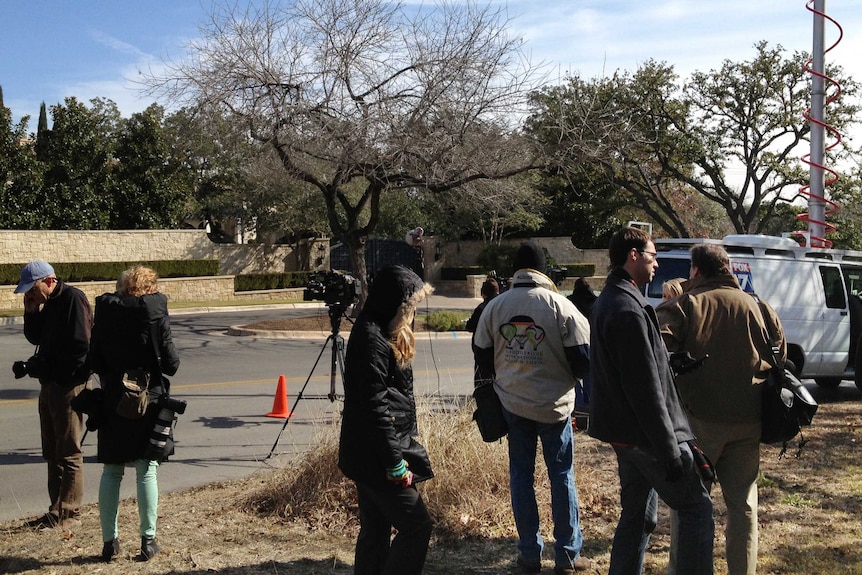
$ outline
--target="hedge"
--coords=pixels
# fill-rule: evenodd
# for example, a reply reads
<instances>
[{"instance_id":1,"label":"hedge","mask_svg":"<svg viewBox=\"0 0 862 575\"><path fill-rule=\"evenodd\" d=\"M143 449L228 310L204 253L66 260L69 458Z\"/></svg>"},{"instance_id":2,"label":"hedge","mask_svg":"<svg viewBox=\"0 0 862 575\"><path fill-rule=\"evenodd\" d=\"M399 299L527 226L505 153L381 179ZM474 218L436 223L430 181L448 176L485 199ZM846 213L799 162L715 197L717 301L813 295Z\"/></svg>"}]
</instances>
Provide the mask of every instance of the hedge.
<instances>
[{"instance_id":1,"label":"hedge","mask_svg":"<svg viewBox=\"0 0 862 575\"><path fill-rule=\"evenodd\" d=\"M236 292L306 287L309 277L314 272L304 271L298 271L296 272L254 274L243 274L235 276L235 284L234 288Z\"/></svg>"},{"instance_id":2,"label":"hedge","mask_svg":"<svg viewBox=\"0 0 862 575\"><path fill-rule=\"evenodd\" d=\"M445 267L441 269L441 280L454 281L465 280L468 275L486 275L490 271L478 266L465 266L461 267ZM567 277L591 277L595 275L596 267L595 263L573 263L571 264L562 264L557 267L567 268Z\"/></svg>"},{"instance_id":3,"label":"hedge","mask_svg":"<svg viewBox=\"0 0 862 575\"><path fill-rule=\"evenodd\" d=\"M162 260L160 261L109 262L85 262L51 263L57 276L67 281L73 282L96 281L109 281L116 280L122 272L135 265L143 265L154 269L161 278L216 276L219 270L219 260ZM0 285L17 285L21 270L26 263L0 264Z\"/></svg>"}]
</instances>

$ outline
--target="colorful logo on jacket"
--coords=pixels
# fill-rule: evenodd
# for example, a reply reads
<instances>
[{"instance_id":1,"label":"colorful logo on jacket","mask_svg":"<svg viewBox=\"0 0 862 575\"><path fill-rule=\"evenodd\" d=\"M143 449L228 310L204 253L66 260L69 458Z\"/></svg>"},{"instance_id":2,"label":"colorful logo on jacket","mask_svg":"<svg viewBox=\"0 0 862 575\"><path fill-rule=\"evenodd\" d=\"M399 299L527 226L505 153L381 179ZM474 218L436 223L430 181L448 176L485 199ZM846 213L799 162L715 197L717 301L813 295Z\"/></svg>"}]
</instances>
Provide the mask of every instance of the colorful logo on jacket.
<instances>
[{"instance_id":1,"label":"colorful logo on jacket","mask_svg":"<svg viewBox=\"0 0 862 575\"><path fill-rule=\"evenodd\" d=\"M506 341L506 346L507 352L514 352L518 354L528 353L537 351L539 346L545 337L545 330L539 326L528 316L515 316L507 323L500 326L499 331Z\"/></svg>"}]
</instances>

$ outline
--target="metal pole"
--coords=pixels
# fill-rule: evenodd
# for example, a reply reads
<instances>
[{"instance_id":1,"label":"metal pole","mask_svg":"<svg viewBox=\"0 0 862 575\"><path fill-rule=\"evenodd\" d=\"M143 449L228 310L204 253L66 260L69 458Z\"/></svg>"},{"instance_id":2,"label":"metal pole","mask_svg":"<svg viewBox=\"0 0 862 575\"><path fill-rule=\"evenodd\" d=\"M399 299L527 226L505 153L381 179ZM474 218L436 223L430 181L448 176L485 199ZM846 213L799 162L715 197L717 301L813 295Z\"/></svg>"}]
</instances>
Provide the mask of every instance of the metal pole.
<instances>
[{"instance_id":1,"label":"metal pole","mask_svg":"<svg viewBox=\"0 0 862 575\"><path fill-rule=\"evenodd\" d=\"M825 191L825 172L823 168L825 160L825 79L825 19L822 15L825 11L825 0L815 0L813 16L813 35L812 68L816 74L812 74L810 135L809 208L810 221L808 230L811 238L825 238L825 204L823 200Z\"/></svg>"}]
</instances>

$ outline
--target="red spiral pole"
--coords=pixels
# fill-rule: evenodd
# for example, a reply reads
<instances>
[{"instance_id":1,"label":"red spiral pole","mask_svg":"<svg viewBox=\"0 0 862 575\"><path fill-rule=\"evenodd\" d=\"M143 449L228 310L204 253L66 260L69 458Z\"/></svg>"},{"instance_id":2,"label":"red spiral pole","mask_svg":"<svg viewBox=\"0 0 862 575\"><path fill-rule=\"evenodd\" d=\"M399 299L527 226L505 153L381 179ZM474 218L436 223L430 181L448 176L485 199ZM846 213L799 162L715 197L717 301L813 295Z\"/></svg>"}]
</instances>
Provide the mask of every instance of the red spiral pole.
<instances>
[{"instance_id":1,"label":"red spiral pole","mask_svg":"<svg viewBox=\"0 0 862 575\"><path fill-rule=\"evenodd\" d=\"M808 244L813 247L831 247L832 242L825 238L826 234L835 230L835 226L826 221L826 217L835 213L841 208L837 203L825 197L825 188L839 180L839 173L825 164L825 155L842 141L841 134L832 126L825 122L825 108L841 95L841 87L839 83L825 74L825 55L839 43L843 36L843 30L838 22L826 14L823 5L826 0L807 0L806 9L813 13L814 21L814 43L813 56L804 64L804 70L812 75L812 88L811 105L802 116L811 124L810 152L802 156L801 161L809 166L809 184L800 188L800 194L809 198L809 211L796 217L808 224L809 237ZM824 23L828 19L838 30L838 39L824 50ZM826 98L826 84L834 88L833 94ZM831 136L831 144L825 145L826 132Z\"/></svg>"}]
</instances>

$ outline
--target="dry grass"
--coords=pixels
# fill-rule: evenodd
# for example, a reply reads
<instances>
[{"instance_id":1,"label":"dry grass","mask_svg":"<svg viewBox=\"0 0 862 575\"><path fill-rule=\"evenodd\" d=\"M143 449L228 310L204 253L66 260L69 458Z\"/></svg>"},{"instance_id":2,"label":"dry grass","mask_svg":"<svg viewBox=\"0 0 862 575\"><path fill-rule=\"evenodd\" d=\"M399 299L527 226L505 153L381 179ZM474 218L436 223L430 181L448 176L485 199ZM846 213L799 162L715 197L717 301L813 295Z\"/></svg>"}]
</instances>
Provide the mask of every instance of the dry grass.
<instances>
[{"instance_id":1,"label":"dry grass","mask_svg":"<svg viewBox=\"0 0 862 575\"><path fill-rule=\"evenodd\" d=\"M96 506L84 510L82 526L73 532L39 531L20 527L20 521L0 524L0 573L33 573L67 575L128 573L218 573L251 575L350 574L357 527L354 490L335 467L337 423L325 427L317 447L291 469L264 471L248 479L162 495L160 506L159 536L165 551L148 563L135 563L136 539L126 535L120 558L108 566L94 560L101 548ZM859 439L862 411L858 402L822 404L801 459L778 459L776 448L763 449L763 479L761 483L761 574L862 574L862 481ZM438 522L425 572L431 575L517 573L512 563L515 552L515 539L508 499L507 457L505 443L483 444L469 419L470 407L428 403L420 413L421 434L433 461L437 477L419 487ZM585 541L584 554L596 561L595 573L605 572L618 511L616 465L611 449L579 432L576 437L576 468ZM657 575L665 571L668 543L666 521L662 521L649 549L645 573ZM121 505L121 534L136 534L137 514L133 499ZM547 482L539 462L538 492L542 501L544 530L550 531ZM720 493L716 491L717 533L723 533L724 516ZM716 544L716 573L725 573L721 536ZM546 556L545 571L553 564Z\"/></svg>"}]
</instances>

